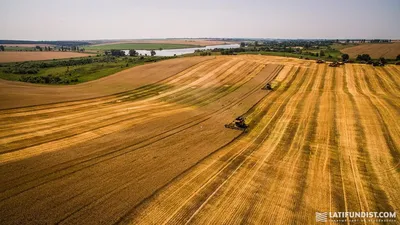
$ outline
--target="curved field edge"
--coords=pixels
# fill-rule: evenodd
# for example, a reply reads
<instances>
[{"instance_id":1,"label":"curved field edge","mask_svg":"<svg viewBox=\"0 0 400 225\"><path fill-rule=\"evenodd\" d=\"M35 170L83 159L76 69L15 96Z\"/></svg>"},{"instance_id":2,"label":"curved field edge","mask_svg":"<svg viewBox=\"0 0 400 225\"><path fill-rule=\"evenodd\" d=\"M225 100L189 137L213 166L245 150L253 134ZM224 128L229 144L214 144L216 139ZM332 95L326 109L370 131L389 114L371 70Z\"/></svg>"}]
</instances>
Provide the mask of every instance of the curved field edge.
<instances>
[{"instance_id":1,"label":"curved field edge","mask_svg":"<svg viewBox=\"0 0 400 225\"><path fill-rule=\"evenodd\" d=\"M193 57L191 58L183 58L171 59L159 62L136 66L102 78L75 85L67 86L53 86L9 81L0 79L0 109L23 107L37 105L49 104L59 102L68 102L86 99L98 98L117 94L132 90L141 86L155 83L174 75L203 61L212 59L208 57ZM161 74L159 71L163 71Z\"/></svg>"},{"instance_id":2,"label":"curved field edge","mask_svg":"<svg viewBox=\"0 0 400 225\"><path fill-rule=\"evenodd\" d=\"M349 54L351 58L356 58L358 54L359 55L364 54L369 54L373 59L377 59L381 57L383 57L389 59L396 59L397 56L400 55L400 45L399 41L394 43L387 43L381 44L377 43L371 44L362 44L355 46L341 49L340 51L343 53Z\"/></svg>"},{"instance_id":3,"label":"curved field edge","mask_svg":"<svg viewBox=\"0 0 400 225\"><path fill-rule=\"evenodd\" d=\"M399 207L398 189L400 184L398 159L399 133L399 106L398 67L392 65L379 68L356 64L333 68L307 61L286 58L246 55L209 58L155 82L122 92L102 97L3 110L0 116L0 168L3 172L0 176L0 210L5 216L1 222L12 221L22 223L32 220L44 223L131 223L139 224L160 223L198 223L205 224L238 223L315 224L315 211L391 211ZM247 133L226 129L224 125L240 115L245 116L250 128ZM269 81L273 85L273 92L260 89Z\"/></svg>"}]
</instances>

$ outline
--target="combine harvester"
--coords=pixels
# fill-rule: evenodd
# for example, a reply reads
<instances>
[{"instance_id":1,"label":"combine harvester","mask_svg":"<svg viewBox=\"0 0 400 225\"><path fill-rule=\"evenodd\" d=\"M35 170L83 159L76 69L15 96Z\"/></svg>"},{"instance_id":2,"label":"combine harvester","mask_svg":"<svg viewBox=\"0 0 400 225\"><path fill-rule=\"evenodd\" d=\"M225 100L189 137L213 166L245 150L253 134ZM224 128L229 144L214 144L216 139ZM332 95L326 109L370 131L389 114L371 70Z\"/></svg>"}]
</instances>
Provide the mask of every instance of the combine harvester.
<instances>
[{"instance_id":1,"label":"combine harvester","mask_svg":"<svg viewBox=\"0 0 400 225\"><path fill-rule=\"evenodd\" d=\"M244 118L240 116L241 117L236 118L233 122L225 125L225 128L240 130L246 132L248 127L249 126L245 123L245 119Z\"/></svg>"},{"instance_id":2,"label":"combine harvester","mask_svg":"<svg viewBox=\"0 0 400 225\"><path fill-rule=\"evenodd\" d=\"M265 86L261 89L266 90L273 90L271 84L269 83L267 83L266 86Z\"/></svg>"},{"instance_id":3,"label":"combine harvester","mask_svg":"<svg viewBox=\"0 0 400 225\"><path fill-rule=\"evenodd\" d=\"M346 63L342 62L335 61L331 63L328 65L331 67L338 67L345 64Z\"/></svg>"},{"instance_id":4,"label":"combine harvester","mask_svg":"<svg viewBox=\"0 0 400 225\"><path fill-rule=\"evenodd\" d=\"M346 63L342 62L335 61L331 63L328 65L331 67L338 67L345 64Z\"/></svg>"},{"instance_id":5,"label":"combine harvester","mask_svg":"<svg viewBox=\"0 0 400 225\"><path fill-rule=\"evenodd\" d=\"M335 61L335 62L329 64L330 67L339 67L340 64L339 63Z\"/></svg>"}]
</instances>

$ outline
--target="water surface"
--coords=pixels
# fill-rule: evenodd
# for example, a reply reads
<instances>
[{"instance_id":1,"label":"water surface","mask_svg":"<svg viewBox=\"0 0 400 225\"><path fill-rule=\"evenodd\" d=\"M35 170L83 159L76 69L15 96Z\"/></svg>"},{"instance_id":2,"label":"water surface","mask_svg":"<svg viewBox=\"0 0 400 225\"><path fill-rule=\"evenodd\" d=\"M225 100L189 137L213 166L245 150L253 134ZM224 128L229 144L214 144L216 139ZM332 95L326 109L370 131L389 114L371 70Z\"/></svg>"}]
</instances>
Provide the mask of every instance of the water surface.
<instances>
[{"instance_id":1,"label":"water surface","mask_svg":"<svg viewBox=\"0 0 400 225\"><path fill-rule=\"evenodd\" d=\"M156 54L156 56L170 56L187 54L194 53L196 49L197 50L212 50L216 48L222 48L224 49L237 48L241 46L238 44L228 44L226 45L216 45L201 47L192 48L174 49L159 50L155 50ZM148 50L136 50L139 54L146 55L144 54L150 55L150 51ZM129 54L129 50L124 50L127 55Z\"/></svg>"}]
</instances>

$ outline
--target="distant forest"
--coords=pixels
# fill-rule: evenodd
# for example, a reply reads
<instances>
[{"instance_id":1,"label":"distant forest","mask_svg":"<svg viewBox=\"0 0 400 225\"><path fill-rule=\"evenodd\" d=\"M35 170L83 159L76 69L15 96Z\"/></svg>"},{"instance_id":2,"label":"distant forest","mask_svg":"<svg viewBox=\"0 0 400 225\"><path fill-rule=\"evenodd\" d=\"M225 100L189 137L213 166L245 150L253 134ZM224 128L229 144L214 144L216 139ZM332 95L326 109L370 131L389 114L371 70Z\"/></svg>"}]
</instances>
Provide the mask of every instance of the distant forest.
<instances>
[{"instance_id":1,"label":"distant forest","mask_svg":"<svg viewBox=\"0 0 400 225\"><path fill-rule=\"evenodd\" d=\"M3 44L44 44L62 46L73 46L84 45L88 45L91 43L84 41L34 41L16 40L0 40L0 45Z\"/></svg>"}]
</instances>

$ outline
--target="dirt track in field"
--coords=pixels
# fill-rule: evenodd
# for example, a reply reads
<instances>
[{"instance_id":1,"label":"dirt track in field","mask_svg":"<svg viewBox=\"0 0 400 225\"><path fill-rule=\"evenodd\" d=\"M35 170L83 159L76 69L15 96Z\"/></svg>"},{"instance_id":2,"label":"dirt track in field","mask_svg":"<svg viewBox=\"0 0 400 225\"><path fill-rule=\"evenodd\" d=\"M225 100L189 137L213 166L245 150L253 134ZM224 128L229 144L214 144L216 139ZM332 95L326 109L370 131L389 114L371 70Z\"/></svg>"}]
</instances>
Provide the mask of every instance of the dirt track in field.
<instances>
[{"instance_id":1,"label":"dirt track in field","mask_svg":"<svg viewBox=\"0 0 400 225\"><path fill-rule=\"evenodd\" d=\"M397 56L400 55L400 42L393 42L395 43L369 44L361 44L357 46L342 49L341 52L346 53L350 55L350 57L355 58L359 55L364 54L369 54L373 59L377 59L381 57L383 57L389 59L396 59Z\"/></svg>"},{"instance_id":2,"label":"dirt track in field","mask_svg":"<svg viewBox=\"0 0 400 225\"><path fill-rule=\"evenodd\" d=\"M68 58L85 57L91 55L91 54L80 53L72 52L22 52L9 52L5 51L7 52L0 52L0 63L15 62L31 61L44 60L61 59Z\"/></svg>"},{"instance_id":3,"label":"dirt track in field","mask_svg":"<svg viewBox=\"0 0 400 225\"><path fill-rule=\"evenodd\" d=\"M93 98L83 97L74 101L57 101L52 95L42 95L43 102L33 102L28 98L21 108L7 109L15 107L13 99L22 100L20 95L5 96L7 92L0 93L4 109L0 113L0 224L50 223L73 224L186 224L237 224L241 223L258 224L315 224L315 212L338 211L398 211L400 206L399 188L400 104L400 68L393 65L377 68L366 65L347 64L337 69L309 61L267 56L229 56L213 58L187 58L188 62L166 61L131 69L103 80L92 81ZM230 122L239 115L244 115L251 128L247 133L224 128L224 124ZM132 81L123 92L114 92L123 76L149 78L136 84ZM272 81L275 91L260 90L266 83ZM29 93L46 88L28 84ZM107 84L115 84L106 95L101 88ZM81 91L81 89L64 91L60 96ZM3 87L13 86L16 82L0 82ZM159 73L156 77L151 71L153 65ZM179 64L186 68L175 69Z\"/></svg>"}]
</instances>

